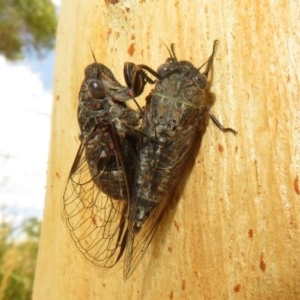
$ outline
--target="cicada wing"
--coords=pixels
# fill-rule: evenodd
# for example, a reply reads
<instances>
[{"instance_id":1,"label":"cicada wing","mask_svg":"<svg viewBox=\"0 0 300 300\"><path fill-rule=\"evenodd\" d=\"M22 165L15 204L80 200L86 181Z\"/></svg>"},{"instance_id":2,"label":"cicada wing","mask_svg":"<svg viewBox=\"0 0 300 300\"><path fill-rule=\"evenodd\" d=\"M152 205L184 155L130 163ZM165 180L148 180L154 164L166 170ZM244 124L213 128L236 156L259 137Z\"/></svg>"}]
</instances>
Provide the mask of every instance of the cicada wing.
<instances>
[{"instance_id":1,"label":"cicada wing","mask_svg":"<svg viewBox=\"0 0 300 300\"><path fill-rule=\"evenodd\" d=\"M125 256L124 276L127 278L131 275L141 260L146 251L165 212L170 204L171 199L178 184L182 177L193 147L196 146L195 141L195 137L197 133L194 126L190 126L185 133L162 146L158 143L150 144L146 145L148 154L156 158L152 159L145 159L150 167L144 179L145 183L139 192L133 191L133 195L144 195L148 195L157 204L150 212L140 229L137 231L134 225L138 207L139 201L133 196L133 200L130 207L128 239ZM160 156L155 157L155 153L161 153ZM158 152L157 147L162 147ZM164 188L164 193L160 190Z\"/></svg>"},{"instance_id":2,"label":"cicada wing","mask_svg":"<svg viewBox=\"0 0 300 300\"><path fill-rule=\"evenodd\" d=\"M76 156L67 184L63 197L64 209L67 224L71 233L71 236L77 247L87 260L100 267L111 267L115 265L122 255L126 244L127 236L127 220L126 215L128 203L128 199L120 200L115 200L109 195L102 192L98 185L95 184L95 178L92 178L83 145L81 145ZM97 175L98 182L102 180L108 183L110 182L110 173L105 171ZM117 176L124 179L125 174L124 170L120 168Z\"/></svg>"},{"instance_id":3,"label":"cicada wing","mask_svg":"<svg viewBox=\"0 0 300 300\"><path fill-rule=\"evenodd\" d=\"M139 231L135 230L133 218L135 214L133 212L131 215L132 218L129 218L129 225L127 243L125 254L124 269L124 276L126 279L130 277L142 259L149 245L164 214L164 210L166 205L166 201L162 201L151 213ZM132 211L136 211L133 204Z\"/></svg>"}]
</instances>

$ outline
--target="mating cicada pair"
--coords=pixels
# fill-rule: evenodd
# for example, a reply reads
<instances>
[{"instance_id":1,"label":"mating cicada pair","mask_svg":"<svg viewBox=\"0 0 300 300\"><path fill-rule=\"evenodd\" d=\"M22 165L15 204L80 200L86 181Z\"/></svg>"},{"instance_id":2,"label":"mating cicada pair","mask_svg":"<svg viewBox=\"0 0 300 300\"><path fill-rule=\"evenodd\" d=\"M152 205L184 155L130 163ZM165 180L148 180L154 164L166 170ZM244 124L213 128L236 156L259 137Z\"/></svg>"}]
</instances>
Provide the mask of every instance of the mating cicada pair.
<instances>
[{"instance_id":1,"label":"mating cicada pair","mask_svg":"<svg viewBox=\"0 0 300 300\"><path fill-rule=\"evenodd\" d=\"M64 211L72 237L78 248L88 260L100 267L113 267L124 255L124 276L128 279L144 255L172 196L180 180L194 145L201 136L199 129L208 115L222 130L236 132L232 129L223 127L209 112L211 103L205 99L209 88L208 76L214 59L217 42L215 40L212 54L204 65L206 67L203 73L189 62L177 60L173 46L171 46L170 57L155 71L145 65L140 64L126 63L124 67L124 75L127 86L122 86L106 66L96 62L86 67L85 76L79 94L78 117L81 144L72 167L64 195ZM126 106L126 101L140 95L147 83L155 84L153 89L146 99L146 106L144 110L134 110ZM149 77L149 73L155 76L154 81Z\"/></svg>"}]
</instances>

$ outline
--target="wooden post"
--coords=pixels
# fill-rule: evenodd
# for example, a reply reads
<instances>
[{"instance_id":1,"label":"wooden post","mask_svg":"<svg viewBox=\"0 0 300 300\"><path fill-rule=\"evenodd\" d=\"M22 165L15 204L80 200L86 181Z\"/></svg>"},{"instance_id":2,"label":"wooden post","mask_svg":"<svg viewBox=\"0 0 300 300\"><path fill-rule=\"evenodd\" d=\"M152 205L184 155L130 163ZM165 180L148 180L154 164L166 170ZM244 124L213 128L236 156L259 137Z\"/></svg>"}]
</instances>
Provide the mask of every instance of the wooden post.
<instances>
[{"instance_id":1,"label":"wooden post","mask_svg":"<svg viewBox=\"0 0 300 300\"><path fill-rule=\"evenodd\" d=\"M111 0L63 0L57 35L57 51L52 122L52 135L46 199L33 299L213 299L295 299L300 297L300 101L299 87L300 37L299 6L296 1L244 1L242 5L235 1ZM70 237L62 211L62 197L68 174L79 144L76 114L79 90L85 66L93 61L90 44L98 61L109 67L123 84L122 68L125 61L147 64L155 68L166 60L168 53L163 43L175 43L178 59L190 60L198 67L209 57L214 38L220 41L214 65L214 83L211 89L217 97L212 111L224 125L236 128L239 135L223 134L211 122L203 138L202 146L187 182L178 193L180 197L178 204L170 209L158 230L144 258L130 279L124 282L121 265L107 272L95 267L81 256Z\"/></svg>"}]
</instances>

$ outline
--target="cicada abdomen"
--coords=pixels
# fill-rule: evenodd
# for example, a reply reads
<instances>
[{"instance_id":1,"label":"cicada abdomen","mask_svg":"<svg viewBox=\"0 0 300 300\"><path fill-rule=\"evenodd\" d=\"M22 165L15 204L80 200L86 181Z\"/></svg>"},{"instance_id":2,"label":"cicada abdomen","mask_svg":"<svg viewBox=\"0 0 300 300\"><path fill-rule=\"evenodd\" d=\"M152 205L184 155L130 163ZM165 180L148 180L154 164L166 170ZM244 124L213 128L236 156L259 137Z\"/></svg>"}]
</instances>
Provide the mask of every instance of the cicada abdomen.
<instances>
[{"instance_id":1,"label":"cicada abdomen","mask_svg":"<svg viewBox=\"0 0 300 300\"><path fill-rule=\"evenodd\" d=\"M128 217L128 208L130 204L132 187L137 157L137 144L138 140L137 131L140 127L140 114L126 106L125 101L132 98L136 94L143 90L143 84L147 83L142 79L143 73L136 77L140 82L141 91L135 91L120 84L115 78L110 70L102 64L96 62L87 66L85 70L85 76L79 94L78 117L81 144L72 167L64 194L64 211L69 229L78 249L82 252L85 257L96 265L102 267L111 267L116 264L122 255L127 243Z\"/></svg>"},{"instance_id":2,"label":"cicada abdomen","mask_svg":"<svg viewBox=\"0 0 300 300\"><path fill-rule=\"evenodd\" d=\"M215 41L212 53L206 64L206 70L202 73L188 61L178 61L172 45L169 59L157 69L158 78L154 89L147 98L146 108L143 117L142 129L143 135L139 143L138 152L138 161L136 167L135 178L132 193L132 202L129 214L129 233L128 244L126 248L125 270L125 277L130 276L144 254L151 240L169 202L183 174L195 142L201 138L202 133L199 129L205 127L206 120L209 115L209 109L212 104L207 95L209 88L208 76L214 59L217 41ZM236 132L228 128L223 128L220 124L222 130Z\"/></svg>"}]
</instances>

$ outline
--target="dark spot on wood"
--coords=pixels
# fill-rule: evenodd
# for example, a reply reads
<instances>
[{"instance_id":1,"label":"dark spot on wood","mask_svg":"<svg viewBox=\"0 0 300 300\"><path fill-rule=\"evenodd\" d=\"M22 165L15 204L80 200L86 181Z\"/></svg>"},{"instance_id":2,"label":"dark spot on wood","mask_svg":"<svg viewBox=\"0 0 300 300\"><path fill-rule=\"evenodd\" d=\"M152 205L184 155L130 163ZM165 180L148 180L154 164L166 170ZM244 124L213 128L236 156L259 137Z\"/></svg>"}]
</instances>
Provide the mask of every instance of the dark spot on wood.
<instances>
[{"instance_id":1,"label":"dark spot on wood","mask_svg":"<svg viewBox=\"0 0 300 300\"><path fill-rule=\"evenodd\" d=\"M118 0L105 0L106 4L113 4L114 5L118 3L120 1Z\"/></svg>"},{"instance_id":2,"label":"dark spot on wood","mask_svg":"<svg viewBox=\"0 0 300 300\"><path fill-rule=\"evenodd\" d=\"M183 278L182 283L182 290L184 291L186 287L186 282Z\"/></svg>"},{"instance_id":3,"label":"dark spot on wood","mask_svg":"<svg viewBox=\"0 0 300 300\"><path fill-rule=\"evenodd\" d=\"M169 299L173 299L173 291L171 291L169 297Z\"/></svg>"},{"instance_id":4,"label":"dark spot on wood","mask_svg":"<svg viewBox=\"0 0 300 300\"><path fill-rule=\"evenodd\" d=\"M131 36L131 40L135 40L135 35L133 33Z\"/></svg>"},{"instance_id":5,"label":"dark spot on wood","mask_svg":"<svg viewBox=\"0 0 300 300\"><path fill-rule=\"evenodd\" d=\"M107 41L109 39L112 33L112 29L110 28L109 28L106 35L107 35Z\"/></svg>"},{"instance_id":6,"label":"dark spot on wood","mask_svg":"<svg viewBox=\"0 0 300 300\"><path fill-rule=\"evenodd\" d=\"M297 175L294 181L294 189L297 195L300 195L300 191L299 182L298 176Z\"/></svg>"},{"instance_id":7,"label":"dark spot on wood","mask_svg":"<svg viewBox=\"0 0 300 300\"><path fill-rule=\"evenodd\" d=\"M170 247L167 248L170 253L172 253L173 250L172 247L168 246Z\"/></svg>"},{"instance_id":8,"label":"dark spot on wood","mask_svg":"<svg viewBox=\"0 0 300 300\"><path fill-rule=\"evenodd\" d=\"M128 54L132 57L135 51L135 46L133 42L128 48L127 50Z\"/></svg>"},{"instance_id":9,"label":"dark spot on wood","mask_svg":"<svg viewBox=\"0 0 300 300\"><path fill-rule=\"evenodd\" d=\"M264 272L266 269L266 263L264 259L263 252L260 257L260 262L259 266L262 271Z\"/></svg>"},{"instance_id":10,"label":"dark spot on wood","mask_svg":"<svg viewBox=\"0 0 300 300\"><path fill-rule=\"evenodd\" d=\"M241 287L241 285L239 284L237 284L235 285L233 291L234 289L234 292L238 293L240 291Z\"/></svg>"},{"instance_id":11,"label":"dark spot on wood","mask_svg":"<svg viewBox=\"0 0 300 300\"><path fill-rule=\"evenodd\" d=\"M57 172L55 172L56 177L59 179L60 179L60 174Z\"/></svg>"},{"instance_id":12,"label":"dark spot on wood","mask_svg":"<svg viewBox=\"0 0 300 300\"><path fill-rule=\"evenodd\" d=\"M60 95L57 95L55 99L57 100L55 101L59 101L60 97Z\"/></svg>"},{"instance_id":13,"label":"dark spot on wood","mask_svg":"<svg viewBox=\"0 0 300 300\"><path fill-rule=\"evenodd\" d=\"M174 224L176 229L177 229L178 233L180 231L179 226L179 225L176 220L174 220Z\"/></svg>"},{"instance_id":14,"label":"dark spot on wood","mask_svg":"<svg viewBox=\"0 0 300 300\"><path fill-rule=\"evenodd\" d=\"M97 216L93 215L91 218L92 222L96 227L97 225Z\"/></svg>"},{"instance_id":15,"label":"dark spot on wood","mask_svg":"<svg viewBox=\"0 0 300 300\"><path fill-rule=\"evenodd\" d=\"M248 233L249 238L252 238L253 236L253 231L254 230L250 229L249 228Z\"/></svg>"},{"instance_id":16,"label":"dark spot on wood","mask_svg":"<svg viewBox=\"0 0 300 300\"><path fill-rule=\"evenodd\" d=\"M220 144L218 144L218 149L220 153L223 153L224 149L222 145Z\"/></svg>"}]
</instances>

